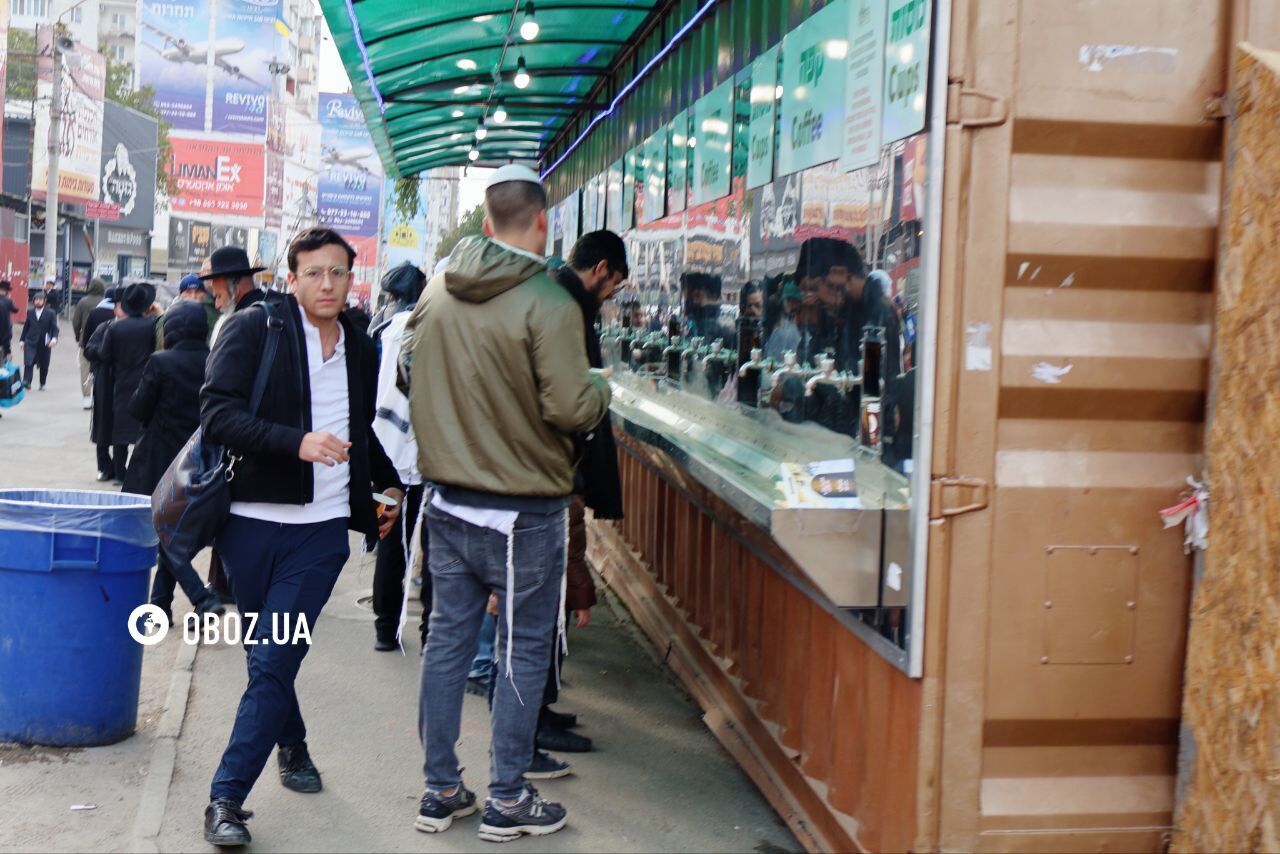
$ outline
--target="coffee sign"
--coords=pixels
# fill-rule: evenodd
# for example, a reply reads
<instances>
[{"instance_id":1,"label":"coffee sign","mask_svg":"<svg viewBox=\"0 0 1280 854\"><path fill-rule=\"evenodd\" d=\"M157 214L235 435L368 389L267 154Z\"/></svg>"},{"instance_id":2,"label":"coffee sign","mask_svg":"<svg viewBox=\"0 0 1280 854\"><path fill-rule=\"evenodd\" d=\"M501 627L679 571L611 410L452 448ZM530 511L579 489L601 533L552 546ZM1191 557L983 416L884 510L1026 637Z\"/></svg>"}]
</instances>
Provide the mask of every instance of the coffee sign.
<instances>
[{"instance_id":1,"label":"coffee sign","mask_svg":"<svg viewBox=\"0 0 1280 854\"><path fill-rule=\"evenodd\" d=\"M883 121L883 143L893 142L920 132L924 128L928 86L931 19L931 0L889 0L887 45L884 68Z\"/></svg>"},{"instance_id":2,"label":"coffee sign","mask_svg":"<svg viewBox=\"0 0 1280 854\"><path fill-rule=\"evenodd\" d=\"M873 165L879 162L882 126L883 87L882 82L885 59L886 0L850 0L849 15L849 45L846 65L844 141L840 164L843 170L848 171Z\"/></svg>"},{"instance_id":3,"label":"coffee sign","mask_svg":"<svg viewBox=\"0 0 1280 854\"><path fill-rule=\"evenodd\" d=\"M746 177L746 188L752 189L772 181L775 146L775 123L777 108L777 76L779 48L776 46L766 51L751 64L749 99L750 108L748 127L749 147Z\"/></svg>"},{"instance_id":4,"label":"coffee sign","mask_svg":"<svg viewBox=\"0 0 1280 854\"><path fill-rule=\"evenodd\" d=\"M844 136L844 90L848 49L848 0L835 0L786 36L783 43L781 122L781 142L778 157L778 172L784 176L840 157Z\"/></svg>"}]
</instances>

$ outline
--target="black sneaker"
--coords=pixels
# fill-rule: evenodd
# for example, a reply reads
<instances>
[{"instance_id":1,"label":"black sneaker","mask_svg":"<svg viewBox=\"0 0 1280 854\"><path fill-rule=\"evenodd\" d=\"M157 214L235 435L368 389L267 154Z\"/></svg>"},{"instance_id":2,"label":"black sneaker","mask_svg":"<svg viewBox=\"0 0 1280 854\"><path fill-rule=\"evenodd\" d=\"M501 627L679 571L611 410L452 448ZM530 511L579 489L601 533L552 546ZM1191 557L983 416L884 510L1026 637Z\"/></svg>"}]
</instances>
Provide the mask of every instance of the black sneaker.
<instances>
[{"instance_id":1,"label":"black sneaker","mask_svg":"<svg viewBox=\"0 0 1280 854\"><path fill-rule=\"evenodd\" d=\"M455 818L461 818L474 814L478 809L476 795L460 783L456 792L449 796L427 790L421 800L419 813L414 825L417 830L428 833L442 832L449 829Z\"/></svg>"},{"instance_id":2,"label":"black sneaker","mask_svg":"<svg viewBox=\"0 0 1280 854\"><path fill-rule=\"evenodd\" d=\"M558 759L543 751L535 751L534 757L524 776L528 779L554 779L563 777L572 773L570 763Z\"/></svg>"},{"instance_id":3,"label":"black sneaker","mask_svg":"<svg viewBox=\"0 0 1280 854\"><path fill-rule=\"evenodd\" d=\"M394 637L388 638L376 636L374 646L374 650L383 652L396 650L400 647Z\"/></svg>"},{"instance_id":4,"label":"black sneaker","mask_svg":"<svg viewBox=\"0 0 1280 854\"><path fill-rule=\"evenodd\" d=\"M548 705L541 710L539 720L540 724L548 726L553 728L565 730L576 727L578 723L578 719L576 714L559 712L551 709Z\"/></svg>"},{"instance_id":5,"label":"black sneaker","mask_svg":"<svg viewBox=\"0 0 1280 854\"><path fill-rule=\"evenodd\" d=\"M465 685L465 693L476 696L487 697L489 693L489 689L490 677L482 677L468 676Z\"/></svg>"},{"instance_id":6,"label":"black sneaker","mask_svg":"<svg viewBox=\"0 0 1280 854\"><path fill-rule=\"evenodd\" d=\"M251 836L245 824L253 815L252 811L242 809L240 803L229 799L213 799L207 807L205 815L204 836L207 842L219 847L237 847L251 843Z\"/></svg>"},{"instance_id":7,"label":"black sneaker","mask_svg":"<svg viewBox=\"0 0 1280 854\"><path fill-rule=\"evenodd\" d=\"M583 753L592 751L592 739L573 732L548 726L540 726L536 732L536 748L561 753Z\"/></svg>"},{"instance_id":8,"label":"black sneaker","mask_svg":"<svg viewBox=\"0 0 1280 854\"><path fill-rule=\"evenodd\" d=\"M301 793L315 793L321 791L322 785L320 774L311 759L305 742L296 746L279 748L277 755L280 778L283 785L290 790Z\"/></svg>"},{"instance_id":9,"label":"black sneaker","mask_svg":"<svg viewBox=\"0 0 1280 854\"><path fill-rule=\"evenodd\" d=\"M485 813L477 835L482 840L492 842L505 842L517 839L523 835L538 836L548 835L563 828L567 820L567 812L560 804L544 801L532 785L526 783L525 792L516 804L504 806L492 798L487 799Z\"/></svg>"}]
</instances>

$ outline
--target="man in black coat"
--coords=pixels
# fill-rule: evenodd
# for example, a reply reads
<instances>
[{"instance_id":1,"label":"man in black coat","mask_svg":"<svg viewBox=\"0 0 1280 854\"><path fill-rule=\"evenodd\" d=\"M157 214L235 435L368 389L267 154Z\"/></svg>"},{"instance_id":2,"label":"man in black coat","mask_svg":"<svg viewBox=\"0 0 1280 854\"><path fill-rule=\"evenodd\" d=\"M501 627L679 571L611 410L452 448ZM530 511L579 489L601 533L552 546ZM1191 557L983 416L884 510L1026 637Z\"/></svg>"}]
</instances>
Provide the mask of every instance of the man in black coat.
<instances>
[{"instance_id":1,"label":"man in black coat","mask_svg":"<svg viewBox=\"0 0 1280 854\"><path fill-rule=\"evenodd\" d=\"M12 351L13 318L20 312L11 298L11 283L6 280L0 280L0 365L7 361Z\"/></svg>"},{"instance_id":2,"label":"man in black coat","mask_svg":"<svg viewBox=\"0 0 1280 854\"><path fill-rule=\"evenodd\" d=\"M130 414L143 425L143 431L128 465L122 492L151 495L167 469L199 425L199 395L209 350L206 341L208 330L206 313L200 304L183 300L175 305L163 316L164 350L153 354L146 362L140 382L129 404ZM198 614L209 613L222 614L225 610L215 593L206 587L190 563L178 563L168 556L163 547L159 549L157 571L153 581L150 603L163 608L171 622L175 582L181 585Z\"/></svg>"},{"instance_id":3,"label":"man in black coat","mask_svg":"<svg viewBox=\"0 0 1280 854\"><path fill-rule=\"evenodd\" d=\"M86 347L86 355L94 365L105 365L111 374L110 441L112 448L113 482L122 486L127 469L128 447L138 441L142 431L140 422L130 414L129 404L140 382L145 364L155 349L154 318L143 316L155 299L155 287L145 283L135 283L118 292L118 302L125 316L112 321L98 338L98 329Z\"/></svg>"},{"instance_id":4,"label":"man in black coat","mask_svg":"<svg viewBox=\"0 0 1280 854\"><path fill-rule=\"evenodd\" d=\"M201 399L201 424L205 440L222 445L237 457L230 486L231 514L215 542L240 611L259 614L256 631L259 638L306 629L306 642L253 644L247 656L248 680L229 742L213 780L205 820L205 841L223 847L250 843L243 804L275 747L281 783L297 792L320 792L321 777L310 757L294 683L309 646L310 633L349 555L348 528L370 537L386 536L399 516L404 496L399 477L372 428L378 364L372 341L342 316L356 252L332 229L316 228L299 233L288 249L289 283L293 293L235 313L225 321L209 356ZM260 407L250 412L252 392L268 335L278 336ZM373 492L387 493L397 504L377 516Z\"/></svg>"},{"instance_id":5,"label":"man in black coat","mask_svg":"<svg viewBox=\"0 0 1280 854\"><path fill-rule=\"evenodd\" d=\"M56 347L58 336L58 326L55 310L48 306L44 292L37 292L32 297L32 306L28 311L20 341L24 354L24 384L27 389L31 389L36 367L39 368L40 391L45 390L52 348Z\"/></svg>"},{"instance_id":6,"label":"man in black coat","mask_svg":"<svg viewBox=\"0 0 1280 854\"><path fill-rule=\"evenodd\" d=\"M92 387L92 405L90 439L96 445L98 474L96 479L100 482L111 480L115 475L115 468L111 455L111 430L112 392L111 374L108 366L91 358L90 353L100 349L106 326L116 318L115 296L118 288L105 289L104 298L90 311L81 331L82 350L91 367Z\"/></svg>"}]
</instances>

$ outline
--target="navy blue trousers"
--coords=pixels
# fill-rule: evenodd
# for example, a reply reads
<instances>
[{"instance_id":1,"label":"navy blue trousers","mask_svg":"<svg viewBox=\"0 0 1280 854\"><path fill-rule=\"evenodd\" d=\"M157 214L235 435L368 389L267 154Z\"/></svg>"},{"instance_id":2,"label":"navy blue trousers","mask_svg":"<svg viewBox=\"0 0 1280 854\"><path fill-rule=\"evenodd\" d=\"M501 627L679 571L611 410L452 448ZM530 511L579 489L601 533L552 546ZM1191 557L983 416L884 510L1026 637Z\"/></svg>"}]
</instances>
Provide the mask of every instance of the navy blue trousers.
<instances>
[{"instance_id":1,"label":"navy blue trousers","mask_svg":"<svg viewBox=\"0 0 1280 854\"><path fill-rule=\"evenodd\" d=\"M282 635L286 619L291 637L300 617L305 617L311 633L349 555L347 518L293 526L232 515L216 543L228 582L241 615L258 614L254 637L270 642L247 646L248 683L239 705L232 733L211 786L211 798L229 798L243 803L277 745L291 747L305 741L306 731L293 684L310 645L271 642L274 618ZM247 618L242 629L249 632Z\"/></svg>"}]
</instances>

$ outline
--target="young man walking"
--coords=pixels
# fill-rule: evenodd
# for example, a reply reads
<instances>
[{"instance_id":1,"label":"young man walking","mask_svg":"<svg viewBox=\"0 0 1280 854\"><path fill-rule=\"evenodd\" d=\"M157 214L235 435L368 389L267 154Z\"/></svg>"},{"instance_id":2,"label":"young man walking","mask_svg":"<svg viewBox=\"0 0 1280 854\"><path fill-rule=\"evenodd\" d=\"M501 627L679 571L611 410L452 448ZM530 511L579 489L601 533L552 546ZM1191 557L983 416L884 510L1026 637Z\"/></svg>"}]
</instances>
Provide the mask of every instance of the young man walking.
<instances>
[{"instance_id":1,"label":"young man walking","mask_svg":"<svg viewBox=\"0 0 1280 854\"><path fill-rule=\"evenodd\" d=\"M410 320L411 422L420 445L419 469L435 489L427 514L434 599L424 659L420 719L425 750L426 789L415 826L426 833L448 830L454 819L477 811L476 796L463 785L455 752L465 683L476 649L477 635L490 590L498 594L498 671L491 716L492 736L490 787L479 837L492 842L555 832L565 826L565 808L543 800L523 778L533 752L536 723L551 656L552 628L561 620L568 499L573 487L574 434L592 429L603 419L611 396L606 378L590 373L585 351L582 313L571 296L549 276L541 254L547 236L546 195L535 173L522 165L507 165L493 172L485 192L485 236L464 240L455 248L445 271L432 279Z\"/></svg>"},{"instance_id":2,"label":"young man walking","mask_svg":"<svg viewBox=\"0 0 1280 854\"><path fill-rule=\"evenodd\" d=\"M276 745L280 780L286 788L307 794L321 790L321 776L310 756L294 683L309 644L296 636L303 625L309 636L349 554L348 527L369 537L385 535L399 515L399 506L384 512L379 523L372 494L379 490L402 502L401 482L372 429L377 362L372 342L340 316L349 290L355 253L341 236L327 228L313 228L299 234L288 249L290 295L235 312L225 323L209 357L201 400L201 423L206 440L226 446L237 458L231 485L231 515L215 543L241 615L256 614L255 644L247 654L248 680L228 743L213 781L205 817L205 840L223 847L250 843L243 804ZM277 335L277 349L257 412L250 411L251 396L268 335ZM277 633L292 636L284 644L274 641Z\"/></svg>"},{"instance_id":3,"label":"young man walking","mask_svg":"<svg viewBox=\"0 0 1280 854\"><path fill-rule=\"evenodd\" d=\"M32 306L28 311L20 341L24 354L24 385L29 390L35 377L35 370L39 369L39 389L43 391L46 385L52 349L56 346L59 332L55 309L48 305L46 292L38 291L31 296Z\"/></svg>"}]
</instances>

